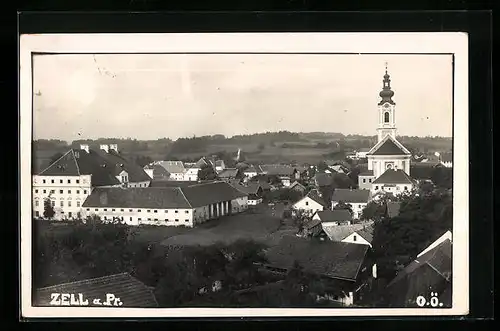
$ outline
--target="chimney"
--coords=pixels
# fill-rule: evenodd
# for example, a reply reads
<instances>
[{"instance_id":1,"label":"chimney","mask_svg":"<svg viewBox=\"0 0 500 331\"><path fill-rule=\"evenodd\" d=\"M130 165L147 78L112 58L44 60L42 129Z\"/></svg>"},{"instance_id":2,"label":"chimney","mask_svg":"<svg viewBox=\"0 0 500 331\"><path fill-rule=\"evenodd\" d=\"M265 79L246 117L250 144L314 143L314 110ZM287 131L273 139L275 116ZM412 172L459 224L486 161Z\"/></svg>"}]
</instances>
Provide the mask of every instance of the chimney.
<instances>
[{"instance_id":1,"label":"chimney","mask_svg":"<svg viewBox=\"0 0 500 331\"><path fill-rule=\"evenodd\" d=\"M116 144L110 144L109 147L109 149L115 151L113 152L118 153L118 145Z\"/></svg>"},{"instance_id":2,"label":"chimney","mask_svg":"<svg viewBox=\"0 0 500 331\"><path fill-rule=\"evenodd\" d=\"M104 152L109 153L109 146L106 144L101 144L100 147L100 149L106 151Z\"/></svg>"},{"instance_id":3,"label":"chimney","mask_svg":"<svg viewBox=\"0 0 500 331\"><path fill-rule=\"evenodd\" d=\"M87 144L81 144L80 147L80 149L85 150L86 153L89 153L89 145Z\"/></svg>"}]
</instances>

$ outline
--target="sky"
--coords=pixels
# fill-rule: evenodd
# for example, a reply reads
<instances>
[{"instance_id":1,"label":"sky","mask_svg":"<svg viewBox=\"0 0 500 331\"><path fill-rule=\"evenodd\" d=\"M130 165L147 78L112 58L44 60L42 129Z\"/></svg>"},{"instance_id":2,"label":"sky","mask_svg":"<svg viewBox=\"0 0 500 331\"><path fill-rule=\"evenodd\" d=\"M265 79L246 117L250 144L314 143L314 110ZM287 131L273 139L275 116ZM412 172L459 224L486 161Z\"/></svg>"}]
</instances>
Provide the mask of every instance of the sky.
<instances>
[{"instance_id":1,"label":"sky","mask_svg":"<svg viewBox=\"0 0 500 331\"><path fill-rule=\"evenodd\" d=\"M67 141L105 137L141 139L176 138L218 134L233 135L285 130L296 132L339 132L345 134L376 135L379 95L387 61L396 107L396 124L399 135L416 136L452 136L452 57L448 55L380 55L214 54L78 54L73 55L35 55L33 61L34 123L34 139L61 139Z\"/></svg>"}]
</instances>

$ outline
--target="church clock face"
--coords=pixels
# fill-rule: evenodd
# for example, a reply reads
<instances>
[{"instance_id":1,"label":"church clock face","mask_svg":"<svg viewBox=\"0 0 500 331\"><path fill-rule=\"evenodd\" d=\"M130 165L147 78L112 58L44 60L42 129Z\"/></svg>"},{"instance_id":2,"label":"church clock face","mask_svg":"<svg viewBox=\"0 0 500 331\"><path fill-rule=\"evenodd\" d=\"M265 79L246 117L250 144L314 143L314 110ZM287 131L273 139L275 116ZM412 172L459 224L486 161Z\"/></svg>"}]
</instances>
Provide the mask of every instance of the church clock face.
<instances>
[{"instance_id":1,"label":"church clock face","mask_svg":"<svg viewBox=\"0 0 500 331\"><path fill-rule=\"evenodd\" d=\"M390 163L389 162L386 166L386 169L392 169L393 167L394 166Z\"/></svg>"}]
</instances>

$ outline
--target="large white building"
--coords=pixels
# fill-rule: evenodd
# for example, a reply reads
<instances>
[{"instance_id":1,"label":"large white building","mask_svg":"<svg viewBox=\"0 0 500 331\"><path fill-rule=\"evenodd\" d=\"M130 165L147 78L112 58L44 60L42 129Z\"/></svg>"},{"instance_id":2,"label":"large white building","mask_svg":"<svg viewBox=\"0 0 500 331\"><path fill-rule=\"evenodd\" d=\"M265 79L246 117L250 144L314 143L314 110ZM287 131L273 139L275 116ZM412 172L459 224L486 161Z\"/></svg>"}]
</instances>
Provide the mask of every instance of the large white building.
<instances>
[{"instance_id":1,"label":"large white building","mask_svg":"<svg viewBox=\"0 0 500 331\"><path fill-rule=\"evenodd\" d=\"M42 218L44 211L44 200L49 199L55 213L54 219L71 219L80 217L83 203L95 187L149 187L150 179L140 166L130 162L121 156L116 144L100 145L99 150L91 150L88 145L81 145L79 149L71 149L41 172L33 176L33 216Z\"/></svg>"},{"instance_id":2,"label":"large white building","mask_svg":"<svg viewBox=\"0 0 500 331\"><path fill-rule=\"evenodd\" d=\"M397 194L406 191L411 191L415 183L410 176L410 166L411 154L396 138L396 105L392 98L394 95L390 84L391 80L386 67L386 72L383 78L383 90L379 93L381 100L378 104L378 123L377 132L378 142L370 150L366 155L368 160L368 171L359 175L359 188L364 189L370 189L372 193L387 192Z\"/></svg>"},{"instance_id":3,"label":"large white building","mask_svg":"<svg viewBox=\"0 0 500 331\"><path fill-rule=\"evenodd\" d=\"M183 187L118 188L111 187L103 188L96 188L83 204L83 216L98 216L104 221L118 220L129 225L138 225L145 224L152 225L181 226L192 227L211 219L242 212L248 208L248 194L243 193L225 182L213 182L202 184L195 184Z\"/></svg>"}]
</instances>

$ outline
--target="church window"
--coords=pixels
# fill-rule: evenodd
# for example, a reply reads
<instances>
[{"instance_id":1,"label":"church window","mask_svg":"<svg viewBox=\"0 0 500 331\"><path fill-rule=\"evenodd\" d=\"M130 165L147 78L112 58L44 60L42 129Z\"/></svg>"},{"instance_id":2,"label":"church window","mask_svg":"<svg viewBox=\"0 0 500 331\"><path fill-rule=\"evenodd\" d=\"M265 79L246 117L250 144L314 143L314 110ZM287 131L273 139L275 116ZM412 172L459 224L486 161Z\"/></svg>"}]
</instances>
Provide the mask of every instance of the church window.
<instances>
[{"instance_id":1,"label":"church window","mask_svg":"<svg viewBox=\"0 0 500 331\"><path fill-rule=\"evenodd\" d=\"M385 112L384 115L384 121L385 123L389 123L389 116L390 116L389 112Z\"/></svg>"}]
</instances>

